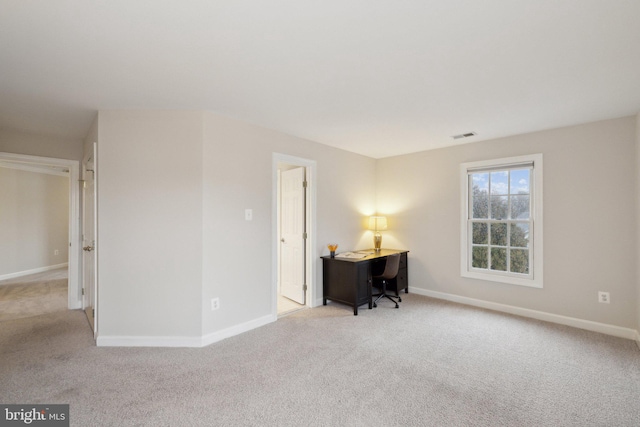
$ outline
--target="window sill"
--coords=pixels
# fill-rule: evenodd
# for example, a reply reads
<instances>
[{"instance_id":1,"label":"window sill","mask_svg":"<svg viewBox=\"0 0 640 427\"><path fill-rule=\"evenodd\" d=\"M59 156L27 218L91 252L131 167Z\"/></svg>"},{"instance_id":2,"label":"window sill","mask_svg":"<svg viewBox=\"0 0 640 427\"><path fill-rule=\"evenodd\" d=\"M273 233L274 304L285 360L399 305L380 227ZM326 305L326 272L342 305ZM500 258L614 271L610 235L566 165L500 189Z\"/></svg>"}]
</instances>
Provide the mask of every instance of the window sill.
<instances>
[{"instance_id":1,"label":"window sill","mask_svg":"<svg viewBox=\"0 0 640 427\"><path fill-rule=\"evenodd\" d=\"M515 285L536 288L543 288L543 284L541 279L536 280L536 279L521 278L503 275L489 273L471 272L465 270L461 271L461 277L483 280L487 281L503 283Z\"/></svg>"}]
</instances>

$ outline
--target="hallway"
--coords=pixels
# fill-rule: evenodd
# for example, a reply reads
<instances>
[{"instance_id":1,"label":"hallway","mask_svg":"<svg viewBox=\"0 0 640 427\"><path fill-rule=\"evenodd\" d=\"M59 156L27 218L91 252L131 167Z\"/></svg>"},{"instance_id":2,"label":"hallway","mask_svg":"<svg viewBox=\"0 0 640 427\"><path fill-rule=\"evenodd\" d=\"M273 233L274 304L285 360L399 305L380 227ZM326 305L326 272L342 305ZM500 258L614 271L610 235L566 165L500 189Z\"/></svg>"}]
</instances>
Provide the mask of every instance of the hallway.
<instances>
[{"instance_id":1,"label":"hallway","mask_svg":"<svg viewBox=\"0 0 640 427\"><path fill-rule=\"evenodd\" d=\"M58 269L16 278L0 281L0 321L12 320L40 315L54 312L67 310L68 304L68 268L64 267Z\"/></svg>"}]
</instances>

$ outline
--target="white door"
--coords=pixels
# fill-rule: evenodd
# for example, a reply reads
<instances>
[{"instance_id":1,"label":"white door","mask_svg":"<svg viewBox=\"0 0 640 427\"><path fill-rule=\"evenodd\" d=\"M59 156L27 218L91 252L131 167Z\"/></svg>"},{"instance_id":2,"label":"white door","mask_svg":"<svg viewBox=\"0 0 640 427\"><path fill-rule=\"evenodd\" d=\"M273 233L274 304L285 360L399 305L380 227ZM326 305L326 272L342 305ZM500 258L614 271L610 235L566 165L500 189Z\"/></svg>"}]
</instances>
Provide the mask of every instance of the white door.
<instances>
[{"instance_id":1,"label":"white door","mask_svg":"<svg viewBox=\"0 0 640 427\"><path fill-rule=\"evenodd\" d=\"M84 184L83 195L83 265L83 307L95 336L97 330L95 319L96 295L96 284L97 262L95 249L96 247L96 202L95 185L96 147L94 142L93 152L83 164L83 174Z\"/></svg>"},{"instance_id":2,"label":"white door","mask_svg":"<svg viewBox=\"0 0 640 427\"><path fill-rule=\"evenodd\" d=\"M305 168L302 167L281 172L281 259L280 263L281 295L301 304L305 304L305 192Z\"/></svg>"}]
</instances>

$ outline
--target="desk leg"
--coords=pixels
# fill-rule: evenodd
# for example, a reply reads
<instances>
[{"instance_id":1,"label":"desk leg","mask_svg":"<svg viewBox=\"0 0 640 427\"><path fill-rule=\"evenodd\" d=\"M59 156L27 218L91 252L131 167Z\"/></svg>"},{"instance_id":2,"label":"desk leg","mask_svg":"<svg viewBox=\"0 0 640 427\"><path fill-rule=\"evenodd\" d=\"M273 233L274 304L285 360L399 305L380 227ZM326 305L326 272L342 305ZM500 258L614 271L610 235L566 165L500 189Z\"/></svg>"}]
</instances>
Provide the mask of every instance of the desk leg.
<instances>
[{"instance_id":1,"label":"desk leg","mask_svg":"<svg viewBox=\"0 0 640 427\"><path fill-rule=\"evenodd\" d=\"M358 314L358 308L356 305L354 308L354 315L357 316Z\"/></svg>"},{"instance_id":2,"label":"desk leg","mask_svg":"<svg viewBox=\"0 0 640 427\"><path fill-rule=\"evenodd\" d=\"M327 304L327 299L325 298L323 298L323 305L326 306Z\"/></svg>"}]
</instances>

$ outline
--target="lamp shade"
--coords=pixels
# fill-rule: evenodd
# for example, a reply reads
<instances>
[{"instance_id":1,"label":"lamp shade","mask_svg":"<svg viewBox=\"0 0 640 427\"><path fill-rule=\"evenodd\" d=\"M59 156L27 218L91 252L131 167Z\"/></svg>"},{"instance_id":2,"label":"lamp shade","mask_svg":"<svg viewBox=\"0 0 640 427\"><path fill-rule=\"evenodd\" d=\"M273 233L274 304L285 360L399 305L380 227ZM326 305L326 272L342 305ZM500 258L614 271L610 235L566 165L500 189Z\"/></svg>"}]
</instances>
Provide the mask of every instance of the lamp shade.
<instances>
[{"instance_id":1,"label":"lamp shade","mask_svg":"<svg viewBox=\"0 0 640 427\"><path fill-rule=\"evenodd\" d=\"M386 230L387 228L387 218L384 216L370 216L369 219L369 229L375 231Z\"/></svg>"}]
</instances>

